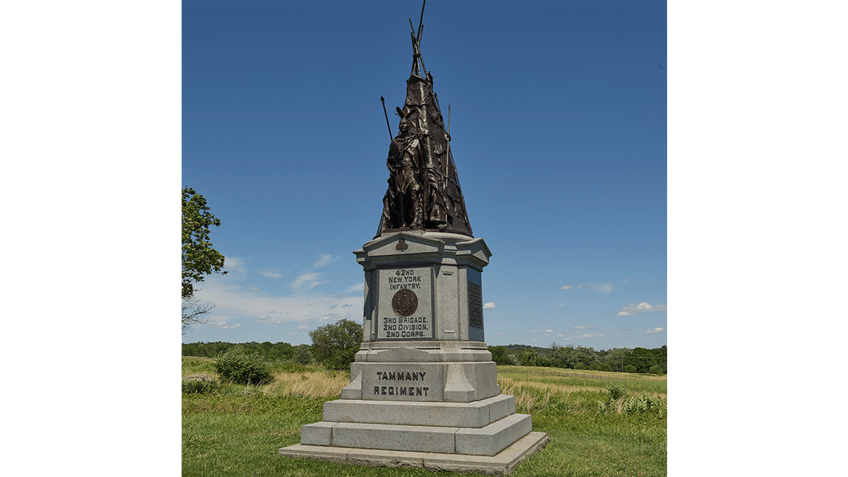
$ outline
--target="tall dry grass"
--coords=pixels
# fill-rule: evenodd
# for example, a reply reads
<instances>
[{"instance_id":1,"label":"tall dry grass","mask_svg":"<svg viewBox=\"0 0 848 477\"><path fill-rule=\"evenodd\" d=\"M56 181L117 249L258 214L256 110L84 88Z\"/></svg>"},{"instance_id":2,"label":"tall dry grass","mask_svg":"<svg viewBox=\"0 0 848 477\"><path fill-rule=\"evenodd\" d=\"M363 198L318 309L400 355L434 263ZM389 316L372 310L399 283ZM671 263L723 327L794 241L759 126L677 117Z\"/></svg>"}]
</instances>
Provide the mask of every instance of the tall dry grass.
<instances>
[{"instance_id":1,"label":"tall dry grass","mask_svg":"<svg viewBox=\"0 0 848 477\"><path fill-rule=\"evenodd\" d=\"M550 403L555 391L549 388L532 386L523 386L529 383L518 383L512 380L498 378L498 383L501 389L501 394L511 395L515 397L516 409L527 410L536 409L542 407L547 407Z\"/></svg>"},{"instance_id":2,"label":"tall dry grass","mask_svg":"<svg viewBox=\"0 0 848 477\"><path fill-rule=\"evenodd\" d=\"M329 373L321 371L308 371L300 373L294 373L284 372L274 373L274 381L262 387L262 391L267 394L277 396L292 396L312 398L328 398L340 396L342 388L348 385L350 381L348 376L344 373Z\"/></svg>"}]
</instances>

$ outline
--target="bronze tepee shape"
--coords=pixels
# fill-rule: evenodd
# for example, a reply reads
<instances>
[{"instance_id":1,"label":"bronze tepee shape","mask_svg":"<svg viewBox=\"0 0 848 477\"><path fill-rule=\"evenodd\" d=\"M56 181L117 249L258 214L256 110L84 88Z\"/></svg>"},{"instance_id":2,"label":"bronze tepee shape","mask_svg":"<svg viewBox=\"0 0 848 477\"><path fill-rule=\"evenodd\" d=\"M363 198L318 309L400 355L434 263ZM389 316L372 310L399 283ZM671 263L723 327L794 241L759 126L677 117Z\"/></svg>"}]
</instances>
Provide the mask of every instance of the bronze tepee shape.
<instances>
[{"instance_id":1,"label":"bronze tepee shape","mask_svg":"<svg viewBox=\"0 0 848 477\"><path fill-rule=\"evenodd\" d=\"M437 96L434 92L432 75L425 69L419 46L424 25L419 25L418 35L412 30L413 60L412 71L407 83L407 93L403 109L395 108L400 117L399 132L392 140L389 149L387 164L390 174L387 191L383 201L383 212L377 236L387 233L405 230L422 230L446 232L473 236L450 147L451 138L445 127Z\"/></svg>"}]
</instances>

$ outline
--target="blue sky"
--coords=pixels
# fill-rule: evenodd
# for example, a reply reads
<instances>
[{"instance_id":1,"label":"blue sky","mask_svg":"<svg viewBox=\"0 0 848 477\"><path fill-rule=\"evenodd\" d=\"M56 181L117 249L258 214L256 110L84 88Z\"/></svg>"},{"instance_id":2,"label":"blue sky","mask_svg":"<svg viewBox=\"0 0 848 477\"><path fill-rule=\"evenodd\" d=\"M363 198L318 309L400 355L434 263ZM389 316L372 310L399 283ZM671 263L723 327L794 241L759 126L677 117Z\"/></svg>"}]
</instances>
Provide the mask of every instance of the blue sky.
<instances>
[{"instance_id":1,"label":"blue sky","mask_svg":"<svg viewBox=\"0 0 848 477\"><path fill-rule=\"evenodd\" d=\"M451 143L474 235L485 240L494 255L482 274L487 344L580 345L603 349L618 347L657 347L667 343L667 157L666 4L662 2L451 2L430 0L425 10L422 52L445 115L451 106ZM183 2L182 35L182 183L205 196L222 225L211 232L215 247L226 256L227 275L207 278L198 297L216 306L208 323L183 335L183 342L212 341L309 343L308 331L342 318L361 320L363 272L351 252L375 236L386 186L389 137L379 97L384 95L389 112L402 105L412 60L408 17L418 26L421 2L202 2ZM392 133L397 133L398 117L390 115Z\"/></svg>"}]
</instances>

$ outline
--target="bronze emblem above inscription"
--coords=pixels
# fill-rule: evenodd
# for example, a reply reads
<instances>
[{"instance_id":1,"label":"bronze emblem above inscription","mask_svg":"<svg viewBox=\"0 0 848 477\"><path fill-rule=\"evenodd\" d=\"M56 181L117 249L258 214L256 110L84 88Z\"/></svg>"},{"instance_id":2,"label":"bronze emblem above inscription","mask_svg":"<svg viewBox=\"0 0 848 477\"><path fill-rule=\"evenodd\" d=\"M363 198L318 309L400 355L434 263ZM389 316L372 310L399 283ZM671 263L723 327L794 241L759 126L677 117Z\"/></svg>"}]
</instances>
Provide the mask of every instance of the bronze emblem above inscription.
<instances>
[{"instance_id":1,"label":"bronze emblem above inscription","mask_svg":"<svg viewBox=\"0 0 848 477\"><path fill-rule=\"evenodd\" d=\"M395 248L400 251L402 252L409 248L409 247L405 242L405 241L402 237L397 244Z\"/></svg>"},{"instance_id":2,"label":"bronze emblem above inscription","mask_svg":"<svg viewBox=\"0 0 848 477\"><path fill-rule=\"evenodd\" d=\"M417 310L418 304L418 300L415 293L408 289L401 289L392 297L392 308L397 315L405 317L413 314Z\"/></svg>"}]
</instances>

